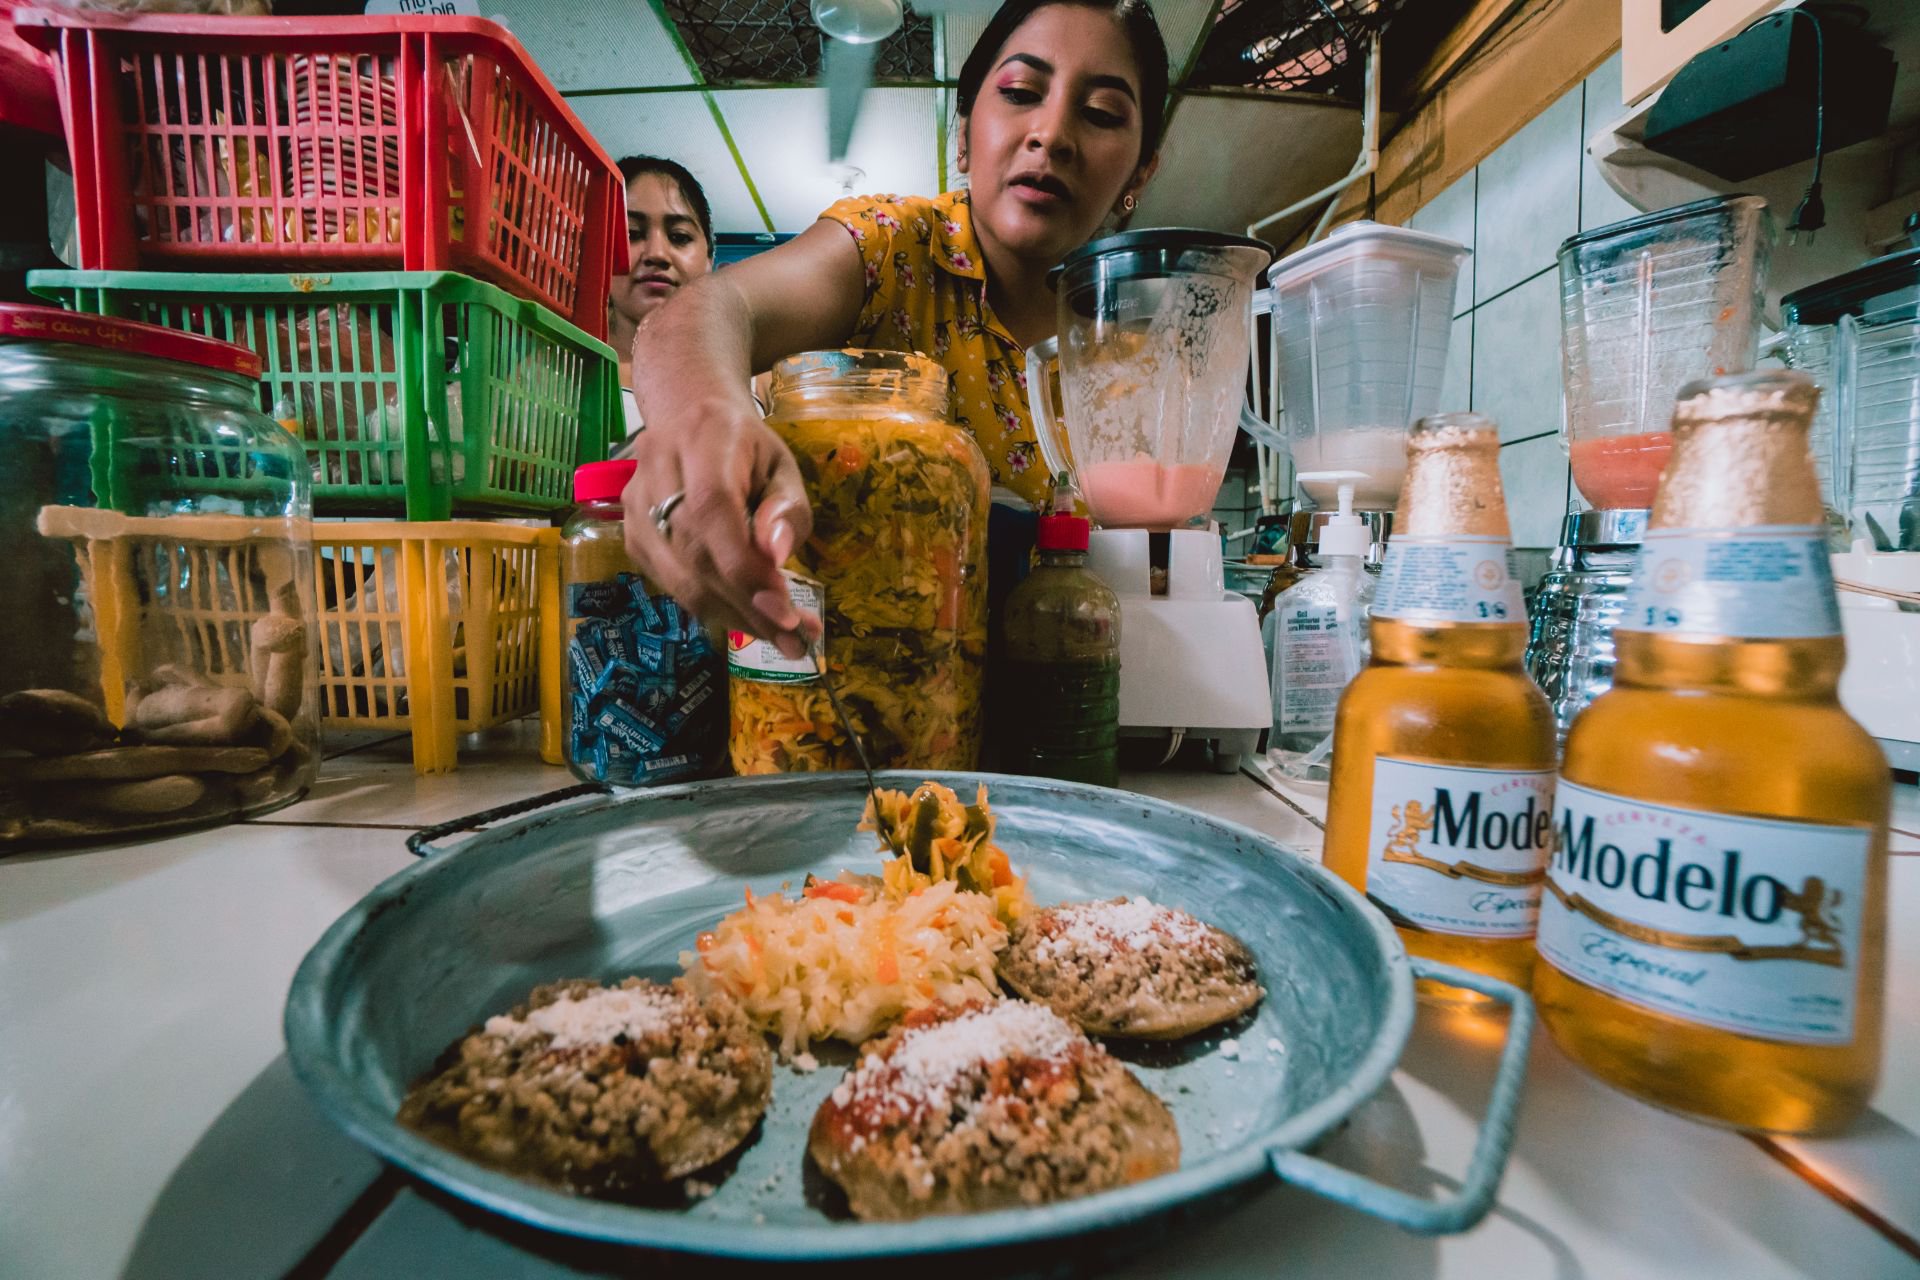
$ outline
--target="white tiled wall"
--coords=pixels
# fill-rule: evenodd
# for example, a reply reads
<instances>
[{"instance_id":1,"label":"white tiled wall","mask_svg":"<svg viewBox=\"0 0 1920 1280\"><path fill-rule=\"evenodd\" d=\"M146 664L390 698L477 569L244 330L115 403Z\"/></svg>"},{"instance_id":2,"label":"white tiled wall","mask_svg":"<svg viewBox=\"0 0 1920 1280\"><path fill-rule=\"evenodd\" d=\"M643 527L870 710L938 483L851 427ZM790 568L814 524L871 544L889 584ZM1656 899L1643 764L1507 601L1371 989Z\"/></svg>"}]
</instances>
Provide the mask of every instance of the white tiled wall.
<instances>
[{"instance_id":1,"label":"white tiled wall","mask_svg":"<svg viewBox=\"0 0 1920 1280\"><path fill-rule=\"evenodd\" d=\"M1585 83L1585 122L1583 134L1589 138L1629 113L1622 102L1620 55L1616 54L1592 74ZM1581 226L1583 230L1634 217L1639 211L1603 181L1592 158L1583 155L1581 194Z\"/></svg>"},{"instance_id":2,"label":"white tiled wall","mask_svg":"<svg viewBox=\"0 0 1920 1280\"><path fill-rule=\"evenodd\" d=\"M1503 443L1521 441L1559 430L1563 414L1560 348L1560 306L1557 267L1551 266L1528 275L1525 281L1480 303L1471 317L1477 357L1471 365L1471 408L1496 420Z\"/></svg>"}]
</instances>

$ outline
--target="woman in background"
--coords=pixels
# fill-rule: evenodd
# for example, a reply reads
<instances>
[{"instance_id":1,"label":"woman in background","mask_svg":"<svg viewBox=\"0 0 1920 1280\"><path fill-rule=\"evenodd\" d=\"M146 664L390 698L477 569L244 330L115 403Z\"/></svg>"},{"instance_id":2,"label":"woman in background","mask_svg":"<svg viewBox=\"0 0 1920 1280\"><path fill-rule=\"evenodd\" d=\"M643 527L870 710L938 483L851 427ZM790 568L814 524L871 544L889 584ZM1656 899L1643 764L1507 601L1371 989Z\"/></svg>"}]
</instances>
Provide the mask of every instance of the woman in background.
<instances>
[{"instance_id":1,"label":"woman in background","mask_svg":"<svg viewBox=\"0 0 1920 1280\"><path fill-rule=\"evenodd\" d=\"M646 155L626 157L618 162L626 186L628 260L626 273L615 277L610 292L610 343L618 354L627 437L640 429L640 416L631 390L634 340L639 325L686 284L712 271L715 246L710 205L700 183L684 166L670 159Z\"/></svg>"},{"instance_id":2,"label":"woman in background","mask_svg":"<svg viewBox=\"0 0 1920 1280\"><path fill-rule=\"evenodd\" d=\"M800 236L686 290L637 335L637 397L651 424L634 446L641 465L625 493L628 549L650 578L709 623L770 639L791 657L803 653L802 623L777 569L811 529L811 514L795 463L745 389L750 375L797 351L854 346L925 352L953 378L957 419L980 443L996 485L1023 505L1044 501L1048 479L1038 461L1024 387L1024 348L1055 333L1055 301L1046 276L1063 258L1131 209L1157 165L1169 73L1165 46L1148 0L1006 0L983 31L958 76L958 162L969 189L939 196L858 198L838 202Z\"/></svg>"}]
</instances>

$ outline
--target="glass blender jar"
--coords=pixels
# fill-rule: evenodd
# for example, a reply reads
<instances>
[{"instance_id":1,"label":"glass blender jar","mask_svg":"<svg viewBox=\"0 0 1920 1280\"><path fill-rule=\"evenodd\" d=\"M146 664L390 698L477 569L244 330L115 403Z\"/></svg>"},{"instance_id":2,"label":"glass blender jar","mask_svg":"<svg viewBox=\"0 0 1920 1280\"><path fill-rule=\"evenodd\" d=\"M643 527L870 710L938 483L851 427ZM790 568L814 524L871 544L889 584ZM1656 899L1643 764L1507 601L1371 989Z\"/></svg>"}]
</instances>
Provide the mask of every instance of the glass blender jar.
<instances>
[{"instance_id":1,"label":"glass blender jar","mask_svg":"<svg viewBox=\"0 0 1920 1280\"><path fill-rule=\"evenodd\" d=\"M1920 249L1905 249L1785 296L1780 306L1787 325L1785 351L1789 365L1812 375L1823 391L1810 439L1817 475L1839 542L1865 541L1867 552L1920 552Z\"/></svg>"},{"instance_id":2,"label":"glass blender jar","mask_svg":"<svg viewBox=\"0 0 1920 1280\"><path fill-rule=\"evenodd\" d=\"M1622 617L1650 507L1672 447L1669 423L1679 388L1700 378L1749 369L1756 358L1759 318L1773 233L1764 201L1750 195L1702 200L1603 227L1566 240L1558 254L1562 299L1565 430L1575 484L1592 508L1567 515L1558 549L1533 598L1526 666L1549 699L1561 743L1580 712L1612 684L1615 660L1614 631Z\"/></svg>"},{"instance_id":3,"label":"glass blender jar","mask_svg":"<svg viewBox=\"0 0 1920 1280\"><path fill-rule=\"evenodd\" d=\"M1574 483L1591 506L1605 510L1649 508L1672 445L1669 422L1678 389L1699 378L1748 371L1753 365L1774 229L1764 199L1739 195L1703 200L1605 226L1568 239L1559 250L1567 439Z\"/></svg>"},{"instance_id":4,"label":"glass blender jar","mask_svg":"<svg viewBox=\"0 0 1920 1280\"><path fill-rule=\"evenodd\" d=\"M1920 615L1900 600L1920 593L1920 248L1906 248L1786 296L1782 302L1788 363L1813 375L1822 390L1810 441L1828 515L1830 543L1847 548L1832 557L1833 576L1844 585L1839 597L1848 657L1839 688L1843 706L1877 738L1896 767L1911 769L1920 763L1920 663Z\"/></svg>"},{"instance_id":5,"label":"glass blender jar","mask_svg":"<svg viewBox=\"0 0 1920 1280\"><path fill-rule=\"evenodd\" d=\"M1158 229L1124 233L1091 243L1070 256L1053 277L1058 296L1059 338L1029 353L1029 397L1042 456L1053 474L1070 470L1098 526L1166 531L1187 526L1212 507L1224 476L1240 417L1250 350L1247 322L1255 279L1273 255L1263 242L1205 231ZM1058 394L1065 411L1065 432L1054 412L1054 374L1049 358L1058 350Z\"/></svg>"},{"instance_id":6,"label":"glass blender jar","mask_svg":"<svg viewBox=\"0 0 1920 1280\"><path fill-rule=\"evenodd\" d=\"M1204 521L1220 489L1242 412L1250 351L1250 318L1255 279L1273 255L1263 242L1208 231L1153 228L1094 241L1069 257L1056 272L1059 339L1027 349L1028 395L1041 452L1053 474L1070 473L1098 527L1090 538L1089 567L1122 601L1120 719L1122 736L1172 735L1213 741L1217 767L1236 768L1240 756L1253 752L1270 720L1266 662L1254 602L1225 588L1220 538Z\"/></svg>"}]
</instances>

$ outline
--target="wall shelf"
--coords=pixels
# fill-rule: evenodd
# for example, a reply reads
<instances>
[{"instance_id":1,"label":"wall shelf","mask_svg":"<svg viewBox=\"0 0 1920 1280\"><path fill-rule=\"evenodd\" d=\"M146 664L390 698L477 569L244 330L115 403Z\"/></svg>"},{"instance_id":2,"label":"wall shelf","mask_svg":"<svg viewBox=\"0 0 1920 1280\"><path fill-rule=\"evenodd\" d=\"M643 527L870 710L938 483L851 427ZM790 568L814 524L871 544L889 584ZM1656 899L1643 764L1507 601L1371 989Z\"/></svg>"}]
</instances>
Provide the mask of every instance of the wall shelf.
<instances>
[{"instance_id":1,"label":"wall shelf","mask_svg":"<svg viewBox=\"0 0 1920 1280\"><path fill-rule=\"evenodd\" d=\"M1735 185L1647 148L1643 143L1646 122L1658 93L1651 94L1590 136L1586 149L1606 183L1637 208L1650 211L1714 195L1745 191L1766 197L1782 232L1770 275L1769 310L1773 313L1782 294L1838 274L1897 246L1906 215L1920 209L1920 5L1911 0L1866 0L1856 6L1867 13L1866 30L1892 51L1899 67L1888 130L1879 137L1827 155L1822 178L1828 225L1790 245L1785 230L1813 172L1811 159Z\"/></svg>"}]
</instances>

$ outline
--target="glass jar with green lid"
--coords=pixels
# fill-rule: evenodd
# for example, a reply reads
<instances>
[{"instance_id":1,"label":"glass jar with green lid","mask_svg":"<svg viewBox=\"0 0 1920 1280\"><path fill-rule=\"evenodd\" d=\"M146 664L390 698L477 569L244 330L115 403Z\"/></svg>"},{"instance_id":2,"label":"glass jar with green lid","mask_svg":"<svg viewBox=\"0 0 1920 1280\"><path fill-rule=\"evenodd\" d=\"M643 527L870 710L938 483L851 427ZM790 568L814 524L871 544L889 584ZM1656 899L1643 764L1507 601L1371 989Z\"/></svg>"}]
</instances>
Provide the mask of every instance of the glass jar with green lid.
<instances>
[{"instance_id":1,"label":"glass jar with green lid","mask_svg":"<svg viewBox=\"0 0 1920 1280\"><path fill-rule=\"evenodd\" d=\"M813 530L786 566L798 602L822 608L825 658L843 703L876 768L972 769L979 759L987 620L985 543L990 480L986 460L968 432L951 419L947 374L925 356L890 351L845 350L806 353L783 360L773 370L769 424L792 450L812 504ZM736 634L730 640L731 756L738 774L849 769L860 763L808 658L790 662L765 643Z\"/></svg>"},{"instance_id":2,"label":"glass jar with green lid","mask_svg":"<svg viewBox=\"0 0 1920 1280\"><path fill-rule=\"evenodd\" d=\"M259 358L242 348L143 324L40 307L0 305L0 541L0 590L14 621L0 632L0 846L107 837L229 819L286 804L310 785L318 762L317 627L308 464L297 440L258 410Z\"/></svg>"}]
</instances>

